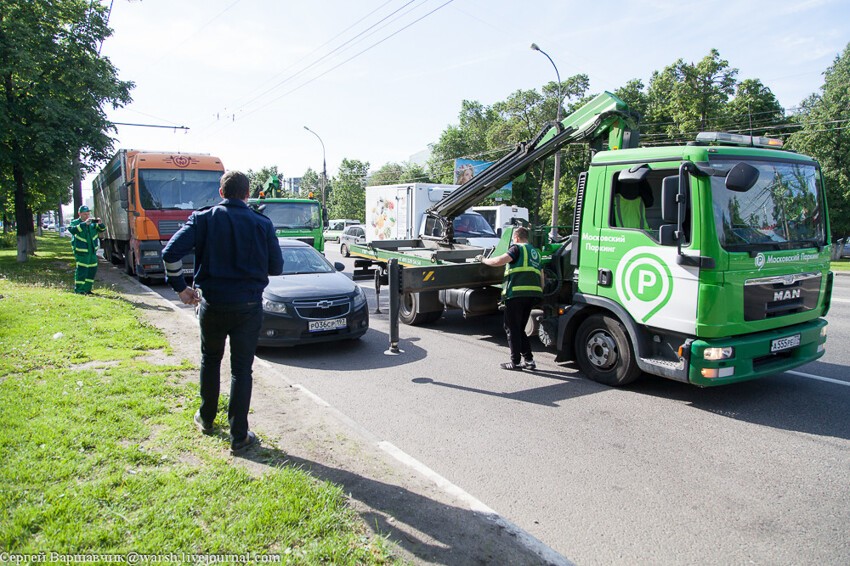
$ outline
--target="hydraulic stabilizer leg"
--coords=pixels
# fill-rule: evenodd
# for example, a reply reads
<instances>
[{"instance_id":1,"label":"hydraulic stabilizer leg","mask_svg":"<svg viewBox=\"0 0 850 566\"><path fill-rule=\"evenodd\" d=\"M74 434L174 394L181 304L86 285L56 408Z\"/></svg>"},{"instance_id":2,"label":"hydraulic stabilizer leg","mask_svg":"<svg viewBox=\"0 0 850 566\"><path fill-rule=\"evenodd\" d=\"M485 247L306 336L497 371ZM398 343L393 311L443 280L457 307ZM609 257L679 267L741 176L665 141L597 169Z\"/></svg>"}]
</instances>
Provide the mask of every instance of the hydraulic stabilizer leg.
<instances>
[{"instance_id":1,"label":"hydraulic stabilizer leg","mask_svg":"<svg viewBox=\"0 0 850 566\"><path fill-rule=\"evenodd\" d=\"M397 259L391 259L388 263L389 295L389 349L384 353L387 355L397 355L404 352L398 348L399 339L399 314L401 283L401 271Z\"/></svg>"}]
</instances>

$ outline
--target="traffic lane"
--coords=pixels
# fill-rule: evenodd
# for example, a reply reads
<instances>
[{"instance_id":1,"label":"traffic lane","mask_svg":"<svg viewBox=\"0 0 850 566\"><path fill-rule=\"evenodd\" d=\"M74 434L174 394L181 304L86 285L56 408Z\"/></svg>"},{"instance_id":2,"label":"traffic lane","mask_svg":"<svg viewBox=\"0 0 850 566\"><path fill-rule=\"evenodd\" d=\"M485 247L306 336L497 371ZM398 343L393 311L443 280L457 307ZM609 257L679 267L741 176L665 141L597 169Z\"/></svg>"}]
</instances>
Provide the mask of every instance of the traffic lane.
<instances>
[{"instance_id":1,"label":"traffic lane","mask_svg":"<svg viewBox=\"0 0 850 566\"><path fill-rule=\"evenodd\" d=\"M290 379L295 379L382 439L392 442L572 559L593 564L620 560L618 556L653 556L654 547L666 558L688 556L695 561L777 557L775 550L795 559L818 560L828 527L816 517L821 508L833 517L847 518L846 470L834 466L838 456L817 440L798 440L801 435L834 438L847 448L846 400L823 383L777 378L706 390L658 379L645 379L626 390L609 389L581 378L575 370L555 363L551 354L537 353L541 372L509 372L496 369L506 350L497 316L479 320L475 337L432 329L402 327L402 348L414 345L428 354L416 362L397 358L399 365L377 368L368 360L369 370L335 375L320 368L326 352L299 350L288 357ZM775 509L788 519L773 518L774 527L795 519L810 526L780 545L765 521ZM810 499L820 489L841 495L835 500ZM684 525L676 528L678 544L670 541L669 524ZM680 535L701 540L682 549ZM379 344L361 352L369 358L382 350ZM372 328L383 329L385 318L375 317ZM470 323L448 317L441 325ZM355 352L349 363L355 367L361 361ZM778 469L789 477L774 479ZM797 548L809 548L808 554L797 554ZM755 544L762 550L744 551Z\"/></svg>"}]
</instances>

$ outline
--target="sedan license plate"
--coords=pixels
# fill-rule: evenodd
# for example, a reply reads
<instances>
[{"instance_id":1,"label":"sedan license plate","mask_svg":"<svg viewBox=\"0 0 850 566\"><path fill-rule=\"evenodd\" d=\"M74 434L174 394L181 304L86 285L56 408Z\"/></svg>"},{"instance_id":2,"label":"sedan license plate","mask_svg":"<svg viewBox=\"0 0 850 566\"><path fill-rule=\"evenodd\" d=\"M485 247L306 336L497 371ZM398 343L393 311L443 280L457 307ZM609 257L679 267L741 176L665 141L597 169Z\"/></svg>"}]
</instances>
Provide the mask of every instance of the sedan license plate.
<instances>
[{"instance_id":1,"label":"sedan license plate","mask_svg":"<svg viewBox=\"0 0 850 566\"><path fill-rule=\"evenodd\" d=\"M793 348L799 346L801 342L801 334L795 334L787 337L776 339L771 342L771 352L777 352Z\"/></svg>"},{"instance_id":2,"label":"sedan license plate","mask_svg":"<svg viewBox=\"0 0 850 566\"><path fill-rule=\"evenodd\" d=\"M334 330L347 327L346 318L339 318L337 319L321 320L308 322L308 330L311 332L317 332Z\"/></svg>"}]
</instances>

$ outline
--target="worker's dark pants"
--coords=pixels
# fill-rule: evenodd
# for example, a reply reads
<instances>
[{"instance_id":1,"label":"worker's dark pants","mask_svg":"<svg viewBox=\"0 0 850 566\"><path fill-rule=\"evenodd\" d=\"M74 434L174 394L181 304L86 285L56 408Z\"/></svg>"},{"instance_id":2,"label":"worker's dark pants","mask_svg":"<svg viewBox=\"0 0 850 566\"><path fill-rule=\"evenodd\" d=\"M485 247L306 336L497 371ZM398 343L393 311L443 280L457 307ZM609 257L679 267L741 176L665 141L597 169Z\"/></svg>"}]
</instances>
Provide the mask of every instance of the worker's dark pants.
<instances>
[{"instance_id":1,"label":"worker's dark pants","mask_svg":"<svg viewBox=\"0 0 850 566\"><path fill-rule=\"evenodd\" d=\"M252 366L262 320L262 303L214 304L202 300L199 312L201 336L201 347L200 392L201 400L200 415L204 423L212 425L217 412L220 384L220 367L224 352L226 339L230 337L231 383L228 416L231 439L238 442L246 438L249 429L247 420L252 392Z\"/></svg>"},{"instance_id":2,"label":"worker's dark pants","mask_svg":"<svg viewBox=\"0 0 850 566\"><path fill-rule=\"evenodd\" d=\"M527 362L532 360L533 356L529 339L525 332L525 328L533 306L541 300L537 297L518 297L505 300L504 319L504 325L510 350L511 362L518 366L523 356Z\"/></svg>"}]
</instances>

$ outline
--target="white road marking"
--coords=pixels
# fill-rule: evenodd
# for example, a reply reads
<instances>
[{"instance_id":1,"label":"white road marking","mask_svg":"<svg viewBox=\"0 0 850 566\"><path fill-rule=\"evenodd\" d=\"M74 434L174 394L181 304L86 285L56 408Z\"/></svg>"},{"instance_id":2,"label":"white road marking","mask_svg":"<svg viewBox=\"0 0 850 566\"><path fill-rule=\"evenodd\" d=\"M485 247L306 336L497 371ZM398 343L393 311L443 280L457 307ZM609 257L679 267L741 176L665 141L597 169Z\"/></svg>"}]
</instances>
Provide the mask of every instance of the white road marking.
<instances>
[{"instance_id":1,"label":"white road marking","mask_svg":"<svg viewBox=\"0 0 850 566\"><path fill-rule=\"evenodd\" d=\"M815 375L796 371L790 370L785 372L786 373L810 379L822 381L846 386L850 386L850 382Z\"/></svg>"},{"instance_id":2,"label":"white road marking","mask_svg":"<svg viewBox=\"0 0 850 566\"><path fill-rule=\"evenodd\" d=\"M458 486L448 480L416 459L407 454L388 441L380 441L377 446L407 466L415 470L435 483L445 492L466 503L472 511L480 513L515 537L527 548L543 559L548 564L570 566L575 565L573 563L518 526L501 516L482 502Z\"/></svg>"},{"instance_id":3,"label":"white road marking","mask_svg":"<svg viewBox=\"0 0 850 566\"><path fill-rule=\"evenodd\" d=\"M831 302L846 303L850 303L850 299L845 299L833 298L832 297Z\"/></svg>"}]
</instances>

